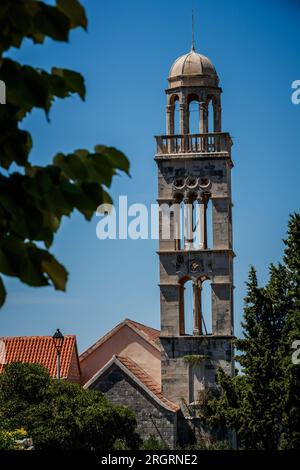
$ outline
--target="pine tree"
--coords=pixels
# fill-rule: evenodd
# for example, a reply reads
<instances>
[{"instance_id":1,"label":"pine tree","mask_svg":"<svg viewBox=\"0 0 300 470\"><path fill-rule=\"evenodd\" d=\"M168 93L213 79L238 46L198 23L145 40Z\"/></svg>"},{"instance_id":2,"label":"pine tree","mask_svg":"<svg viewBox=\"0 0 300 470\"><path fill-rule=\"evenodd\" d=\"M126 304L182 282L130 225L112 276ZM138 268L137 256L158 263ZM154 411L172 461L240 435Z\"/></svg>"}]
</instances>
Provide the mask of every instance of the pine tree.
<instances>
[{"instance_id":1,"label":"pine tree","mask_svg":"<svg viewBox=\"0 0 300 470\"><path fill-rule=\"evenodd\" d=\"M270 280L267 288L259 288L255 268L251 268L249 276L247 295L245 301L244 320L242 324L244 332L244 338L237 341L236 346L242 354L239 358L243 373L242 379L239 383L240 393L239 427L238 432L240 436L242 445L248 448L271 449L278 447L281 425L280 409L277 403L277 396L276 377L278 373L277 353L281 336L283 322L281 310L273 306L273 284L279 282L281 278L275 267L271 266L270 271Z\"/></svg>"},{"instance_id":2,"label":"pine tree","mask_svg":"<svg viewBox=\"0 0 300 470\"><path fill-rule=\"evenodd\" d=\"M292 362L292 346L295 341L300 340L299 284L300 276L300 214L295 214L290 218L285 251L282 264L271 265L269 271L269 280L265 288L258 287L256 272L253 266L250 270L245 301L243 328L243 338L236 341L236 346L240 354L237 358L243 371L232 379L219 370L218 375L219 390L211 393L207 403L202 408L201 417L208 425L222 430L229 429L235 430L240 444L244 448L259 449L300 448L300 365Z\"/></svg>"},{"instance_id":3,"label":"pine tree","mask_svg":"<svg viewBox=\"0 0 300 470\"><path fill-rule=\"evenodd\" d=\"M289 311L287 315L282 338L280 363L282 372L282 380L281 384L282 396L283 420L283 429L281 443L281 448L300 449L300 363L294 363L292 359L293 349L295 342L300 341L300 214L293 214L290 219L288 227L288 237L284 242L286 246L284 254L284 261L289 282L289 289L288 294L290 301Z\"/></svg>"}]
</instances>

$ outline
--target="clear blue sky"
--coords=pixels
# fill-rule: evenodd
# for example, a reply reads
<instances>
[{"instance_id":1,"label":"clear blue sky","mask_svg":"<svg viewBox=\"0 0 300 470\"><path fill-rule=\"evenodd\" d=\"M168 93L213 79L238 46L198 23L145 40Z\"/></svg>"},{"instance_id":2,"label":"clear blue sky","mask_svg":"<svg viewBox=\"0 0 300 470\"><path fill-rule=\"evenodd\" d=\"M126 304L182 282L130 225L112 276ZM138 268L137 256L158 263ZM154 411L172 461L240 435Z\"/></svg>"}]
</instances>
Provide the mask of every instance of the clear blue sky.
<instances>
[{"instance_id":1,"label":"clear blue sky","mask_svg":"<svg viewBox=\"0 0 300 470\"><path fill-rule=\"evenodd\" d=\"M129 201L151 203L156 199L156 166L153 159L155 151L154 135L165 133L165 90L170 66L177 57L189 50L191 39L191 9L196 10L196 49L211 59L219 74L223 91L223 129L230 132L234 139L233 157L235 165L233 179L235 271L235 332L239 334L247 274L251 263L257 267L260 283L266 282L269 263L281 259L288 214L299 209L300 107L291 104L291 82L300 78L300 2L295 0L201 0L125 0L100 1L84 0L90 25L87 33L80 30L72 32L69 45L49 41L43 46L33 46L29 41L12 55L21 61L48 69L53 65L78 70L86 77L87 97L85 104L75 97L56 104L51 112L51 123L47 123L41 110L34 112L23 125L32 131L34 139L33 161L45 165L57 151L67 152L77 148L91 148L98 143L113 145L124 151L130 159L132 178L118 177L112 187L112 196L128 195ZM97 219L88 224L78 213L65 221L51 251L69 268L70 276L67 293L59 293L49 288L34 289L7 278L8 296L6 304L0 312L0 335L48 335L58 327L65 333L77 334L80 352L124 318L128 317L159 328L159 303L157 241L99 241L95 234Z\"/></svg>"}]
</instances>

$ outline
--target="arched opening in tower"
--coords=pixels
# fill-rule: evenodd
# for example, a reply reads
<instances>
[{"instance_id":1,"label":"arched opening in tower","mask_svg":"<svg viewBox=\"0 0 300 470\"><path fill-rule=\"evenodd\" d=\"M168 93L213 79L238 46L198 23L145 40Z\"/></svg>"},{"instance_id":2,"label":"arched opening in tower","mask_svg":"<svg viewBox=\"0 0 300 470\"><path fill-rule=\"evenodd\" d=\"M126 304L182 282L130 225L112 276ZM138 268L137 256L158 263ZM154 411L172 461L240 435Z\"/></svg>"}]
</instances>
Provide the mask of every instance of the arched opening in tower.
<instances>
[{"instance_id":1,"label":"arched opening in tower","mask_svg":"<svg viewBox=\"0 0 300 470\"><path fill-rule=\"evenodd\" d=\"M208 132L210 133L214 132L214 115L213 102L211 98L208 103Z\"/></svg>"},{"instance_id":2,"label":"arched opening in tower","mask_svg":"<svg viewBox=\"0 0 300 470\"><path fill-rule=\"evenodd\" d=\"M202 283L201 301L202 325L203 334L211 334L212 330L212 301L211 282L209 279L205 279Z\"/></svg>"},{"instance_id":3,"label":"arched opening in tower","mask_svg":"<svg viewBox=\"0 0 300 470\"><path fill-rule=\"evenodd\" d=\"M188 135L189 134L199 134L200 132L200 106L199 99L198 95L194 94L190 94L187 98L187 108L186 117L187 121L186 126Z\"/></svg>"},{"instance_id":4,"label":"arched opening in tower","mask_svg":"<svg viewBox=\"0 0 300 470\"><path fill-rule=\"evenodd\" d=\"M197 279L191 279L188 277L184 277L180 282L180 335L192 335L196 336L201 335L209 335L212 331L212 315L211 284L210 280L205 276L201 276Z\"/></svg>"},{"instance_id":5,"label":"arched opening in tower","mask_svg":"<svg viewBox=\"0 0 300 470\"><path fill-rule=\"evenodd\" d=\"M172 132L176 135L179 135L180 133L180 118L179 101L177 97L174 102L174 132Z\"/></svg>"},{"instance_id":6,"label":"arched opening in tower","mask_svg":"<svg viewBox=\"0 0 300 470\"><path fill-rule=\"evenodd\" d=\"M180 134L180 115L179 96L176 94L174 94L170 96L167 108L167 134L170 135L175 135Z\"/></svg>"},{"instance_id":7,"label":"arched opening in tower","mask_svg":"<svg viewBox=\"0 0 300 470\"><path fill-rule=\"evenodd\" d=\"M200 120L199 105L199 101L195 99L193 99L189 104L189 134L199 134L200 132Z\"/></svg>"},{"instance_id":8,"label":"arched opening in tower","mask_svg":"<svg viewBox=\"0 0 300 470\"><path fill-rule=\"evenodd\" d=\"M193 333L193 315L194 311L193 292L193 284L191 279L186 279L183 284L183 298L184 296L183 305L183 312L181 313L184 317L184 331L181 333L184 335L192 335Z\"/></svg>"},{"instance_id":9,"label":"arched opening in tower","mask_svg":"<svg viewBox=\"0 0 300 470\"><path fill-rule=\"evenodd\" d=\"M208 249L212 249L213 247L213 237L212 218L212 202L210 198L209 198L207 202L206 211L206 231L207 247Z\"/></svg>"}]
</instances>

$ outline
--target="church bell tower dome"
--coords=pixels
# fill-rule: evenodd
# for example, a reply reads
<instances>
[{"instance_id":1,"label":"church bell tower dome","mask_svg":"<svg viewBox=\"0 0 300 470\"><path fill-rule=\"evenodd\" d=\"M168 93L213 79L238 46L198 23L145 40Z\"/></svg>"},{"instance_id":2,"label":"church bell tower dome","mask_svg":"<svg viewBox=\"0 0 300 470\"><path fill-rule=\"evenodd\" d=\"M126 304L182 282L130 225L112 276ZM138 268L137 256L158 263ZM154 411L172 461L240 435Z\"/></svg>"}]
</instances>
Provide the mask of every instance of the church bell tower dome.
<instances>
[{"instance_id":1,"label":"church bell tower dome","mask_svg":"<svg viewBox=\"0 0 300 470\"><path fill-rule=\"evenodd\" d=\"M216 70L210 59L203 55L196 52L193 46L190 52L179 57L173 64L170 70L168 79L170 88L187 85L188 86L218 86L219 80Z\"/></svg>"}]
</instances>

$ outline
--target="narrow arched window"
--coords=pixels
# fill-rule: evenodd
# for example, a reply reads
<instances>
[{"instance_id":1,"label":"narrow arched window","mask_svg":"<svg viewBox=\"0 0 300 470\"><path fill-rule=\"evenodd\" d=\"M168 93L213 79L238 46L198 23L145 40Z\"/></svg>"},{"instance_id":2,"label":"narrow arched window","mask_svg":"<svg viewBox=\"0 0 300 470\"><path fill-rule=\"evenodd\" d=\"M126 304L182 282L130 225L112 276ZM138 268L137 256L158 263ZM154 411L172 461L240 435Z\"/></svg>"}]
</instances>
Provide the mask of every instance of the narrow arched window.
<instances>
[{"instance_id":1,"label":"narrow arched window","mask_svg":"<svg viewBox=\"0 0 300 470\"><path fill-rule=\"evenodd\" d=\"M200 132L200 115L199 102L199 98L196 94L192 94L188 96L187 101L187 107L188 105L187 114L187 133L190 134L199 134ZM194 149L188 149L192 151Z\"/></svg>"},{"instance_id":2,"label":"narrow arched window","mask_svg":"<svg viewBox=\"0 0 300 470\"><path fill-rule=\"evenodd\" d=\"M209 335L212 331L212 310L211 287L211 281L206 276L191 280L188 276L184 278L180 281L180 307L179 311L180 333L182 335L192 335L196 336L203 335Z\"/></svg>"},{"instance_id":3,"label":"narrow arched window","mask_svg":"<svg viewBox=\"0 0 300 470\"><path fill-rule=\"evenodd\" d=\"M174 103L174 133L175 135L179 135L180 133L180 114L179 105L179 101L177 98Z\"/></svg>"},{"instance_id":4,"label":"narrow arched window","mask_svg":"<svg viewBox=\"0 0 300 470\"><path fill-rule=\"evenodd\" d=\"M183 278L180 283L180 335L193 335L193 313L194 315L193 287L192 280L189 278Z\"/></svg>"},{"instance_id":5,"label":"narrow arched window","mask_svg":"<svg viewBox=\"0 0 300 470\"><path fill-rule=\"evenodd\" d=\"M214 131L214 115L213 102L211 98L208 103L208 131L209 133L213 133Z\"/></svg>"},{"instance_id":6,"label":"narrow arched window","mask_svg":"<svg viewBox=\"0 0 300 470\"><path fill-rule=\"evenodd\" d=\"M201 303L202 325L202 331L204 335L211 334L212 330L212 300L211 285L211 281L208 279L206 279L202 281Z\"/></svg>"},{"instance_id":7,"label":"narrow arched window","mask_svg":"<svg viewBox=\"0 0 300 470\"><path fill-rule=\"evenodd\" d=\"M178 134L180 133L179 129L180 127L179 106L179 97L176 93L170 97L169 102L167 108L167 134L170 135Z\"/></svg>"}]
</instances>

